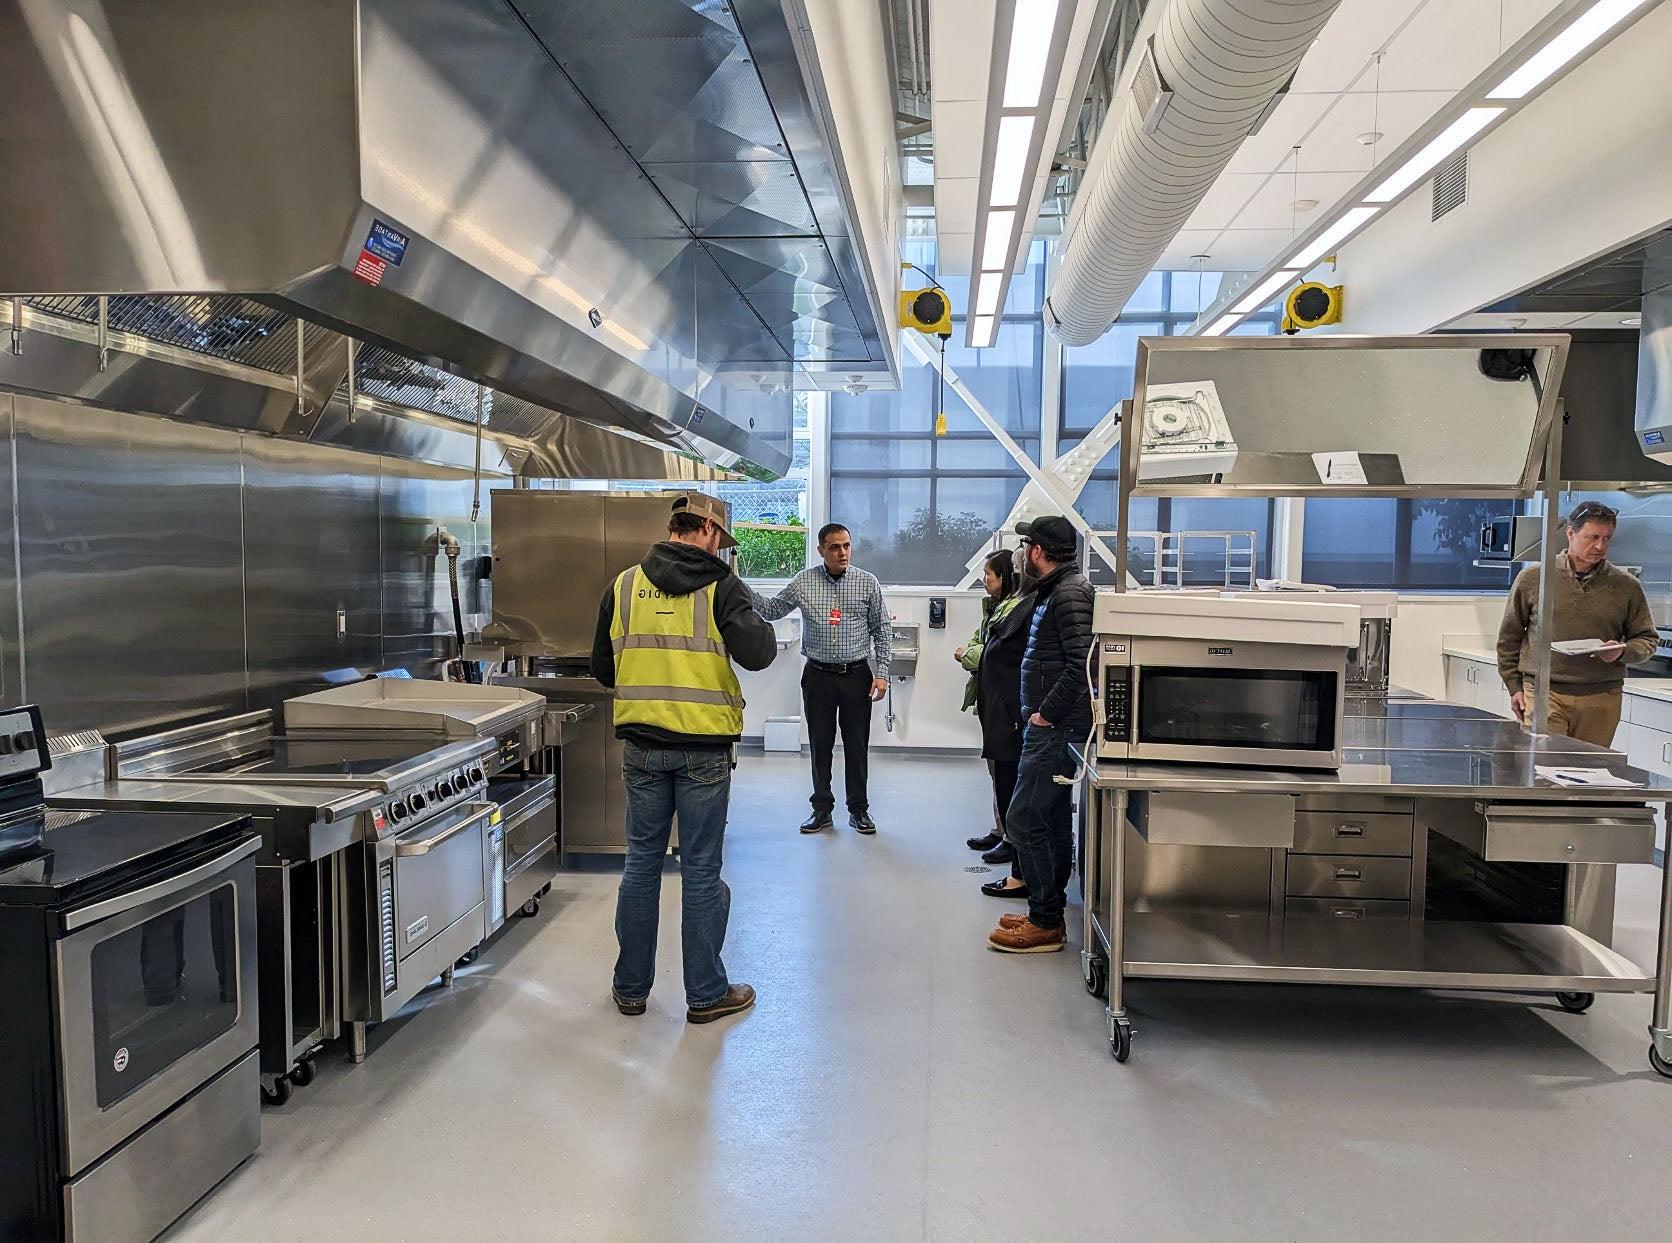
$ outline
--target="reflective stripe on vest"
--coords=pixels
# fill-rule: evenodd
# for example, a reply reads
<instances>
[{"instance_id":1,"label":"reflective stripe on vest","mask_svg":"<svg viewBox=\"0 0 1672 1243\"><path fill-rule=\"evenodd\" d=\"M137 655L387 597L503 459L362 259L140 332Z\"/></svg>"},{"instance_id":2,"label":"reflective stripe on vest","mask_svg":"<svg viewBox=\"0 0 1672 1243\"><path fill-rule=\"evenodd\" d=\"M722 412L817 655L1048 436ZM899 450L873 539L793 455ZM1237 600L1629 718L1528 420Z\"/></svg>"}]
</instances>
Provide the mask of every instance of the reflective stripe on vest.
<instances>
[{"instance_id":1,"label":"reflective stripe on vest","mask_svg":"<svg viewBox=\"0 0 1672 1243\"><path fill-rule=\"evenodd\" d=\"M687 596L670 596L656 589L636 566L617 577L615 616L610 629L618 683L613 711L615 724L642 724L681 734L735 736L742 732L742 691L718 634L713 612L716 589L713 583Z\"/></svg>"}]
</instances>

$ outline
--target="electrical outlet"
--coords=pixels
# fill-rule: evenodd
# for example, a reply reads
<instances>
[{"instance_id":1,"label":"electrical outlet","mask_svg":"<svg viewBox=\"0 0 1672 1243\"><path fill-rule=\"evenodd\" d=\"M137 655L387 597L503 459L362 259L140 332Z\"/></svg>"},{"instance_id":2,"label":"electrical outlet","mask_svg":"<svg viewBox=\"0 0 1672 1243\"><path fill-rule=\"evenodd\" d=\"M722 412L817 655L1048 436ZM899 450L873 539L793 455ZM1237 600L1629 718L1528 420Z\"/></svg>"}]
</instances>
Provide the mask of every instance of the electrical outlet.
<instances>
[{"instance_id":1,"label":"electrical outlet","mask_svg":"<svg viewBox=\"0 0 1672 1243\"><path fill-rule=\"evenodd\" d=\"M336 636L339 640L346 638L347 626L346 610L343 608L336 609L336 620L335 624Z\"/></svg>"}]
</instances>

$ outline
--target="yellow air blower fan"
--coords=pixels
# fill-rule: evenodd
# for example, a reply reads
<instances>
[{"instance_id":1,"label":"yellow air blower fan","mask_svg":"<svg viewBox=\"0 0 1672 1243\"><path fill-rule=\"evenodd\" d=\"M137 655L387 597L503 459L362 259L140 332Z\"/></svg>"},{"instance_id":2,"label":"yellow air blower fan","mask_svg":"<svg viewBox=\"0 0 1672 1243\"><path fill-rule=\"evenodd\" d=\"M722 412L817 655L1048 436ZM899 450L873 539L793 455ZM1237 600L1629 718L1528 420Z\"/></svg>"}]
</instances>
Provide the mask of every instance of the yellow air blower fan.
<instances>
[{"instance_id":1,"label":"yellow air blower fan","mask_svg":"<svg viewBox=\"0 0 1672 1243\"><path fill-rule=\"evenodd\" d=\"M937 287L917 290L902 290L899 295L899 317L901 326L939 339L943 362L946 341L952 333L950 300L943 289ZM936 384L936 412L934 420L934 436L944 437L948 431L947 419L944 410L944 379L937 371ZM914 265L902 263L902 268L908 270Z\"/></svg>"},{"instance_id":2,"label":"yellow air blower fan","mask_svg":"<svg viewBox=\"0 0 1672 1243\"><path fill-rule=\"evenodd\" d=\"M1318 282L1306 282L1295 288L1285 300L1281 329L1286 334L1293 335L1302 330L1315 328L1322 325L1339 323L1342 318L1343 286L1328 286Z\"/></svg>"}]
</instances>

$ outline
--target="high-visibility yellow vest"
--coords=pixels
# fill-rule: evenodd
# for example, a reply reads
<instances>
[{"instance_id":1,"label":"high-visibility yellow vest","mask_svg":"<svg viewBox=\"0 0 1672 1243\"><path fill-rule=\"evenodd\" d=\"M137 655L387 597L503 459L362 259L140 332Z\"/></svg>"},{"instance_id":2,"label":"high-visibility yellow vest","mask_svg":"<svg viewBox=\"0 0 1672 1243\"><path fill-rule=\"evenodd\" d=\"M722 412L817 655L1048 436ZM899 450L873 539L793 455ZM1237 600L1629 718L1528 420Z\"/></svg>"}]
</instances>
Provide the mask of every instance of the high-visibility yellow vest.
<instances>
[{"instance_id":1,"label":"high-visibility yellow vest","mask_svg":"<svg viewBox=\"0 0 1672 1243\"><path fill-rule=\"evenodd\" d=\"M614 724L642 724L681 734L734 737L742 733L744 703L741 688L721 640L714 611L715 583L682 597L664 593L636 566L618 575L611 633L616 675Z\"/></svg>"}]
</instances>

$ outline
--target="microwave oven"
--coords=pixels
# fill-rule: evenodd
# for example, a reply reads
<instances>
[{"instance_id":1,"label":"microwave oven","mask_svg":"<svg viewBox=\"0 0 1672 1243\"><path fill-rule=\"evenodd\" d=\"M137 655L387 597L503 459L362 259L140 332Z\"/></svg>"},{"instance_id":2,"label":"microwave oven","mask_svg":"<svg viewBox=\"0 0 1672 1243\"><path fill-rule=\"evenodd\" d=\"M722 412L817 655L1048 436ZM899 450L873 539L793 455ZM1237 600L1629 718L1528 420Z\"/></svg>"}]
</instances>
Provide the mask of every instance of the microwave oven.
<instances>
[{"instance_id":1,"label":"microwave oven","mask_svg":"<svg viewBox=\"0 0 1672 1243\"><path fill-rule=\"evenodd\" d=\"M1097 756L1104 760L1211 763L1246 767L1339 769L1344 761L1343 732L1347 648L1282 643L1103 635L1098 638Z\"/></svg>"}]
</instances>

